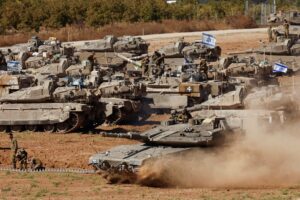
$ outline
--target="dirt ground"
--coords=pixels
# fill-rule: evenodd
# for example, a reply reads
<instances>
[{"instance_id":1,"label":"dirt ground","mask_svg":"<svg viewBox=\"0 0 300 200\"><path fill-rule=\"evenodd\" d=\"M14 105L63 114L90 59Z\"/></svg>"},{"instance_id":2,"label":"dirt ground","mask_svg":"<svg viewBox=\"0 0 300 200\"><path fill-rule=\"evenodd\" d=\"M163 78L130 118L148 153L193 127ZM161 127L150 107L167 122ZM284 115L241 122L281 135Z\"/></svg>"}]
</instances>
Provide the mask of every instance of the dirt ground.
<instances>
[{"instance_id":1,"label":"dirt ground","mask_svg":"<svg viewBox=\"0 0 300 200\"><path fill-rule=\"evenodd\" d=\"M168 200L193 199L300 199L300 185L294 185L282 187L269 188L271 187L247 188L154 188L135 185L110 185L99 175L57 174L53 174L49 173L45 174L22 174L6 172L0 172L0 199L107 199L164 199ZM90 156L96 152L103 151L115 146L123 144L132 144L137 142L125 139L115 138L107 138L94 133L81 133L63 134L32 133L25 132L15 134L20 147L24 148L28 151L29 155L39 158L43 161L46 167L55 167L82 168L89 169L87 163ZM218 43L222 48L224 53L252 48L260 45L259 40L266 40L266 34L242 34L244 35L221 36L217 37ZM143 131L168 118L168 115L153 115L147 120L152 123L148 123L109 127L98 127L98 131L105 130L120 131ZM9 150L2 150L0 153L0 161L2 166L9 166ZM151 41L151 50L158 48L173 41L169 40L164 42L158 41ZM0 147L6 147L10 145L7 135L3 134L0 137ZM199 38L184 38L189 41L192 41Z\"/></svg>"}]
</instances>

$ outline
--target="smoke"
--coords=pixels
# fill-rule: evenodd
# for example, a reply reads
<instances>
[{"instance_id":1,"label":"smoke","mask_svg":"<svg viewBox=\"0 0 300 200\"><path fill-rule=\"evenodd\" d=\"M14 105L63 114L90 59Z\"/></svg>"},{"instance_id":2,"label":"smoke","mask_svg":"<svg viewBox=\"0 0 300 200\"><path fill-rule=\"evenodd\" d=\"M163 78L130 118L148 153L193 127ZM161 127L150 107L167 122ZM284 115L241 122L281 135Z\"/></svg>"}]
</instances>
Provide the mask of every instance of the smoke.
<instances>
[{"instance_id":1,"label":"smoke","mask_svg":"<svg viewBox=\"0 0 300 200\"><path fill-rule=\"evenodd\" d=\"M280 129L279 126L270 128L262 126L261 122L251 121L246 122L246 132L244 136L236 138L233 142L223 147L209 148L203 149L199 148L180 155L176 155L150 162L142 167L139 174L139 179L141 183L149 185L164 185L180 187L236 187L240 188L247 187L277 187L294 185L300 183L300 132L299 134L300 123L285 124Z\"/></svg>"}]
</instances>

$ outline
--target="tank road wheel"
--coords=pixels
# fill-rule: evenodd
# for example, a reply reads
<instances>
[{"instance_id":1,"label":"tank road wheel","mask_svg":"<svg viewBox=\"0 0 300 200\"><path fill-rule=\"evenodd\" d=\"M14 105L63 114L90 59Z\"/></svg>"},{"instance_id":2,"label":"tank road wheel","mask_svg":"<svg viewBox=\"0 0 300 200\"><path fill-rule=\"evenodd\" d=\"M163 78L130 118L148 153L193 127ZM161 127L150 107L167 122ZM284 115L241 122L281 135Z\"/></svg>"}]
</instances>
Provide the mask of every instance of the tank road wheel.
<instances>
[{"instance_id":1,"label":"tank road wheel","mask_svg":"<svg viewBox=\"0 0 300 200\"><path fill-rule=\"evenodd\" d=\"M27 125L26 124L25 129L31 132L36 132L38 130L38 126L36 125Z\"/></svg>"},{"instance_id":2,"label":"tank road wheel","mask_svg":"<svg viewBox=\"0 0 300 200\"><path fill-rule=\"evenodd\" d=\"M57 129L55 130L59 133L65 133L69 130L70 126L68 122L69 121L64 121L66 122L59 123L56 125Z\"/></svg>"},{"instance_id":3,"label":"tank road wheel","mask_svg":"<svg viewBox=\"0 0 300 200\"><path fill-rule=\"evenodd\" d=\"M75 130L79 128L80 128L81 125L83 120L81 115L80 115L77 113L70 113L70 117L64 122L57 124L57 132L60 133L67 133Z\"/></svg>"},{"instance_id":4,"label":"tank road wheel","mask_svg":"<svg viewBox=\"0 0 300 200\"><path fill-rule=\"evenodd\" d=\"M22 132L23 130L23 126L21 125L12 125L10 128L12 132Z\"/></svg>"},{"instance_id":5,"label":"tank road wheel","mask_svg":"<svg viewBox=\"0 0 300 200\"><path fill-rule=\"evenodd\" d=\"M0 133L5 133L7 129L7 126L3 125L0 125Z\"/></svg>"},{"instance_id":6,"label":"tank road wheel","mask_svg":"<svg viewBox=\"0 0 300 200\"><path fill-rule=\"evenodd\" d=\"M48 125L44 125L43 128L44 132L46 132L51 133L55 131L55 125L53 124L46 124Z\"/></svg>"},{"instance_id":7,"label":"tank road wheel","mask_svg":"<svg viewBox=\"0 0 300 200\"><path fill-rule=\"evenodd\" d=\"M70 117L67 121L69 125L69 129L68 132L74 131L75 130L79 128L80 128L80 127L82 123L83 119L81 115L77 113L70 113Z\"/></svg>"}]
</instances>

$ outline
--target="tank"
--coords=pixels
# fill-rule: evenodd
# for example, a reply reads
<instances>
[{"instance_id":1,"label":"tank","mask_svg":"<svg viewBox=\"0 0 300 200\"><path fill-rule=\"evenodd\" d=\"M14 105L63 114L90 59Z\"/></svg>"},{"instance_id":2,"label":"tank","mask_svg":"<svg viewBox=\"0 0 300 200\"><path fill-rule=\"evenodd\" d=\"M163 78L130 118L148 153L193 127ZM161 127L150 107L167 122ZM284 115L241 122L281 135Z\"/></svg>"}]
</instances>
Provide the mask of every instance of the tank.
<instances>
[{"instance_id":1,"label":"tank","mask_svg":"<svg viewBox=\"0 0 300 200\"><path fill-rule=\"evenodd\" d=\"M95 93L94 91L86 89L80 89L77 87L57 87L56 82L52 80L44 80L43 84L20 90L4 96L0 100L0 106L1 112L0 121L1 131L10 130L14 132L19 132L24 130L66 133L74 131L80 128L86 128L104 122L103 113L104 109L99 101L100 96Z\"/></svg>"},{"instance_id":2,"label":"tank","mask_svg":"<svg viewBox=\"0 0 300 200\"><path fill-rule=\"evenodd\" d=\"M3 72L3 70L0 74L0 97L1 97L19 90L23 88L26 88L31 86L34 84L34 80L35 80L33 76L29 76L24 74L15 74L8 72Z\"/></svg>"},{"instance_id":3,"label":"tank","mask_svg":"<svg viewBox=\"0 0 300 200\"><path fill-rule=\"evenodd\" d=\"M118 133L103 133L103 136L110 137L118 137L141 141L138 144L118 146L103 152L98 153L90 157L89 161L89 165L91 165L97 170L103 171L108 173L112 176L117 175L126 175L130 174L134 176L138 172L141 167L151 160L160 159L169 155L180 154L196 148L221 145L224 141L226 135L233 132L227 125L225 118L218 118L204 119L201 118L197 119L190 119L189 123L183 123L173 124L175 121L169 121L164 124L142 133L126 133L122 134Z\"/></svg>"},{"instance_id":4,"label":"tank","mask_svg":"<svg viewBox=\"0 0 300 200\"><path fill-rule=\"evenodd\" d=\"M117 39L119 39L115 44L114 42L113 48L115 52L125 52L130 53L136 55L147 54L149 45L147 42L140 37L128 36L124 36L120 38Z\"/></svg>"},{"instance_id":5,"label":"tank","mask_svg":"<svg viewBox=\"0 0 300 200\"><path fill-rule=\"evenodd\" d=\"M104 104L106 109L105 111L106 121L111 124L115 124L127 121L130 121L136 118L138 113L141 108L141 98L145 95L146 91L146 86L141 83L133 83L128 80L124 80L124 75L120 74L115 74L110 78L114 78L108 82L104 82L98 87L99 93L100 91L101 97L100 102Z\"/></svg>"},{"instance_id":6,"label":"tank","mask_svg":"<svg viewBox=\"0 0 300 200\"><path fill-rule=\"evenodd\" d=\"M99 40L86 42L81 46L77 48L78 51L95 52L112 52L114 51L113 46L113 44L117 42L118 40L115 36L111 35L107 35L102 39Z\"/></svg>"},{"instance_id":7,"label":"tank","mask_svg":"<svg viewBox=\"0 0 300 200\"><path fill-rule=\"evenodd\" d=\"M218 60L218 59L221 55L221 49L218 45L214 48L210 48L203 44L198 42L196 42L191 45L187 46L182 49L182 52L184 56L185 60L189 61L187 62L192 62L195 60L200 59L204 59L209 62L212 62Z\"/></svg>"},{"instance_id":8,"label":"tank","mask_svg":"<svg viewBox=\"0 0 300 200\"><path fill-rule=\"evenodd\" d=\"M160 53L165 55L165 58L183 58L184 56L182 52L182 51L185 47L189 45L189 43L183 41L183 39L179 39L179 40L171 44L164 47L159 50Z\"/></svg>"}]
</instances>

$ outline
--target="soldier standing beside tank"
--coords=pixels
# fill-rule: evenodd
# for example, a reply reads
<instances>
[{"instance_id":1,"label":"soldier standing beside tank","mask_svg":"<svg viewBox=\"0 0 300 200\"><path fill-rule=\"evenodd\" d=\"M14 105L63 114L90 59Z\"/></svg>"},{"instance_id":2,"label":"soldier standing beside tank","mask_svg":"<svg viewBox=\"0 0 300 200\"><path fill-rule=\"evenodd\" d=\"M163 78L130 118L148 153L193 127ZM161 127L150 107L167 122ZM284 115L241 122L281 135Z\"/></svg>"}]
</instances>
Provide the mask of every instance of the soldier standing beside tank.
<instances>
[{"instance_id":1,"label":"soldier standing beside tank","mask_svg":"<svg viewBox=\"0 0 300 200\"><path fill-rule=\"evenodd\" d=\"M9 61L15 61L15 57L12 51L10 50L12 49L8 49L8 57Z\"/></svg>"},{"instance_id":2,"label":"soldier standing beside tank","mask_svg":"<svg viewBox=\"0 0 300 200\"><path fill-rule=\"evenodd\" d=\"M287 20L285 19L284 18L283 28L284 26L285 37L288 38L289 38L289 24Z\"/></svg>"},{"instance_id":3,"label":"soldier standing beside tank","mask_svg":"<svg viewBox=\"0 0 300 200\"><path fill-rule=\"evenodd\" d=\"M94 64L95 60L95 52L94 52L89 56L88 56L87 60L89 61L92 67L93 67L95 63Z\"/></svg>"},{"instance_id":4,"label":"soldier standing beside tank","mask_svg":"<svg viewBox=\"0 0 300 200\"><path fill-rule=\"evenodd\" d=\"M23 170L27 170L27 158L28 154L25 149L21 148L17 153L16 155L16 159L20 162L20 169Z\"/></svg>"},{"instance_id":5,"label":"soldier standing beside tank","mask_svg":"<svg viewBox=\"0 0 300 200\"><path fill-rule=\"evenodd\" d=\"M0 53L0 70L8 71L7 70L7 65L5 57L3 53L2 52L1 50Z\"/></svg>"},{"instance_id":6,"label":"soldier standing beside tank","mask_svg":"<svg viewBox=\"0 0 300 200\"><path fill-rule=\"evenodd\" d=\"M268 34L269 42L272 42L273 40L273 36L272 25L270 25L268 29Z\"/></svg>"},{"instance_id":7,"label":"soldier standing beside tank","mask_svg":"<svg viewBox=\"0 0 300 200\"><path fill-rule=\"evenodd\" d=\"M12 133L9 133L9 137L11 142L11 162L13 169L16 169L16 156L18 149L18 143L16 139L14 137Z\"/></svg>"},{"instance_id":8,"label":"soldier standing beside tank","mask_svg":"<svg viewBox=\"0 0 300 200\"><path fill-rule=\"evenodd\" d=\"M148 78L149 74L149 66L150 60L148 54L142 61L141 63L143 71L143 76L147 76Z\"/></svg>"}]
</instances>

